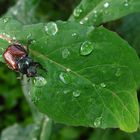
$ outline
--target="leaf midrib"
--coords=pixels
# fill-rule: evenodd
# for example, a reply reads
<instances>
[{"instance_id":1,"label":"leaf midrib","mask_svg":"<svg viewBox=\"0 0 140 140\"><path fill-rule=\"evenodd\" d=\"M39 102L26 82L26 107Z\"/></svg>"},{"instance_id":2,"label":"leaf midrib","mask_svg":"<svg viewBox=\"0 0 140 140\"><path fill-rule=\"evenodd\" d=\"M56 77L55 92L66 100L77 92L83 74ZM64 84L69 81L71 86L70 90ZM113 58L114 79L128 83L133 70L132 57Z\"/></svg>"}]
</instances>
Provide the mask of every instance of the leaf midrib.
<instances>
[{"instance_id":1,"label":"leaf midrib","mask_svg":"<svg viewBox=\"0 0 140 140\"><path fill-rule=\"evenodd\" d=\"M32 53L37 56L41 56L39 57L42 58L42 59L51 61L51 63L53 63L66 70L68 68L66 67L61 64L60 64L49 58L36 51L32 50L31 51ZM120 100L122 102L120 102L124 107L125 108L127 109L127 110L135 120L137 122L136 118L135 117L132 112L129 111L127 107L125 106L120 98L121 97L118 97L118 95L110 89L106 88L107 91L108 89L111 93L115 93L115 94ZM84 79L89 82L89 84L93 85L93 84L90 80L83 76L78 74L78 73L72 70L69 72L71 72L79 77L82 77L80 78ZM115 117L117 121L118 119L114 114L112 111L112 109L111 111L104 103L104 99L103 101L102 97L100 97L101 96L97 93L98 94L102 101L104 107L105 107L109 110L110 110L110 111L114 117L114 119ZM107 65L111 65L111 66L113 65L109 64ZM95 65L94 67L96 67Z\"/></svg>"}]
</instances>

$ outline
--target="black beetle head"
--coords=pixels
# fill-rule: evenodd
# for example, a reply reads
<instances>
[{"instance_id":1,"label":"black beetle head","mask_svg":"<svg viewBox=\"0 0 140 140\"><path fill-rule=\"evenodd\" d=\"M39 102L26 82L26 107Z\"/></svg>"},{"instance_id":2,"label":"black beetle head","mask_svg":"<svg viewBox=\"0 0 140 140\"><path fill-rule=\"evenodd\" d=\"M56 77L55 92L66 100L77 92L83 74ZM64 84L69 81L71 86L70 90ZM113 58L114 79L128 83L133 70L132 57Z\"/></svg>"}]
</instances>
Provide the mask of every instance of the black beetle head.
<instances>
[{"instance_id":1,"label":"black beetle head","mask_svg":"<svg viewBox=\"0 0 140 140\"><path fill-rule=\"evenodd\" d=\"M27 70L27 74L25 74L29 77L35 77L37 73L36 67L34 66L29 66L29 68Z\"/></svg>"},{"instance_id":2,"label":"black beetle head","mask_svg":"<svg viewBox=\"0 0 140 140\"><path fill-rule=\"evenodd\" d=\"M18 61L18 68L19 72L23 73L21 74L25 74L29 77L33 77L36 76L37 73L36 66L32 59L27 56L25 57L24 57Z\"/></svg>"}]
</instances>

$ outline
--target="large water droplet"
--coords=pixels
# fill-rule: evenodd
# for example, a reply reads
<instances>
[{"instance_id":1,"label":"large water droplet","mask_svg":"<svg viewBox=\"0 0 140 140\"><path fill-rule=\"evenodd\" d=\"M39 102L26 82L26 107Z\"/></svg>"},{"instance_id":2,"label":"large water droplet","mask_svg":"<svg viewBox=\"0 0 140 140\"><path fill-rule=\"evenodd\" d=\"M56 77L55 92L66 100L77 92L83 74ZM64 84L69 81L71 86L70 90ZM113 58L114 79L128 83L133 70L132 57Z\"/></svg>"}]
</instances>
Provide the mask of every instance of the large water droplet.
<instances>
[{"instance_id":1,"label":"large water droplet","mask_svg":"<svg viewBox=\"0 0 140 140\"><path fill-rule=\"evenodd\" d=\"M77 91L73 91L73 96L75 97L79 97L81 93L81 91L79 90L75 90Z\"/></svg>"},{"instance_id":2,"label":"large water droplet","mask_svg":"<svg viewBox=\"0 0 140 140\"><path fill-rule=\"evenodd\" d=\"M58 32L58 28L56 23L55 22L51 22L49 23L45 26L45 30L48 35L54 35Z\"/></svg>"},{"instance_id":3,"label":"large water droplet","mask_svg":"<svg viewBox=\"0 0 140 140\"><path fill-rule=\"evenodd\" d=\"M62 56L65 60L70 54L70 53L68 49L66 48L65 49L64 48L62 52Z\"/></svg>"},{"instance_id":4,"label":"large water droplet","mask_svg":"<svg viewBox=\"0 0 140 140\"><path fill-rule=\"evenodd\" d=\"M99 117L95 119L94 124L95 127L99 127L101 124L102 117Z\"/></svg>"},{"instance_id":5,"label":"large water droplet","mask_svg":"<svg viewBox=\"0 0 140 140\"><path fill-rule=\"evenodd\" d=\"M105 4L104 2L104 7L107 8L108 8L110 4L107 2Z\"/></svg>"},{"instance_id":6,"label":"large water droplet","mask_svg":"<svg viewBox=\"0 0 140 140\"><path fill-rule=\"evenodd\" d=\"M105 88L106 86L106 84L104 83L99 84L101 85L101 87Z\"/></svg>"},{"instance_id":7,"label":"large water droplet","mask_svg":"<svg viewBox=\"0 0 140 140\"><path fill-rule=\"evenodd\" d=\"M119 68L118 68L115 74L116 77L119 77L121 74L121 72Z\"/></svg>"},{"instance_id":8,"label":"large water droplet","mask_svg":"<svg viewBox=\"0 0 140 140\"><path fill-rule=\"evenodd\" d=\"M62 72L61 72L59 76L60 79L63 83L68 84L71 82L71 78L68 73Z\"/></svg>"},{"instance_id":9,"label":"large water droplet","mask_svg":"<svg viewBox=\"0 0 140 140\"><path fill-rule=\"evenodd\" d=\"M34 85L37 87L42 87L46 85L47 83L46 79L44 77L40 76L36 77L35 77L34 81Z\"/></svg>"},{"instance_id":10,"label":"large water droplet","mask_svg":"<svg viewBox=\"0 0 140 140\"><path fill-rule=\"evenodd\" d=\"M92 52L94 48L93 43L90 42L90 41L86 41L83 43L82 44L80 48L80 54L83 55L88 55Z\"/></svg>"},{"instance_id":11,"label":"large water droplet","mask_svg":"<svg viewBox=\"0 0 140 140\"><path fill-rule=\"evenodd\" d=\"M82 8L76 8L73 13L74 17L77 18L80 16L83 11Z\"/></svg>"}]
</instances>

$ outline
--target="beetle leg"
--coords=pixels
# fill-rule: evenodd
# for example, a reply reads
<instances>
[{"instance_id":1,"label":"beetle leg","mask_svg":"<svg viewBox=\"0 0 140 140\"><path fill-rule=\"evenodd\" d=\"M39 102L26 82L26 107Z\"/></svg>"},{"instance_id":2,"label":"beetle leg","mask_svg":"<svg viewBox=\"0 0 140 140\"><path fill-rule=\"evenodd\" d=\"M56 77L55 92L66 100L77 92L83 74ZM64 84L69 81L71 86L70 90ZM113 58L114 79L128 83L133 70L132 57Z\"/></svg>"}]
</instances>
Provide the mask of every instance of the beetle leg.
<instances>
[{"instance_id":1,"label":"beetle leg","mask_svg":"<svg viewBox=\"0 0 140 140\"><path fill-rule=\"evenodd\" d=\"M35 67L38 68L42 69L43 70L47 73L48 72L47 69L46 69L38 62L33 62Z\"/></svg>"},{"instance_id":2,"label":"beetle leg","mask_svg":"<svg viewBox=\"0 0 140 140\"><path fill-rule=\"evenodd\" d=\"M19 80L23 80L23 74L22 74L16 78Z\"/></svg>"}]
</instances>

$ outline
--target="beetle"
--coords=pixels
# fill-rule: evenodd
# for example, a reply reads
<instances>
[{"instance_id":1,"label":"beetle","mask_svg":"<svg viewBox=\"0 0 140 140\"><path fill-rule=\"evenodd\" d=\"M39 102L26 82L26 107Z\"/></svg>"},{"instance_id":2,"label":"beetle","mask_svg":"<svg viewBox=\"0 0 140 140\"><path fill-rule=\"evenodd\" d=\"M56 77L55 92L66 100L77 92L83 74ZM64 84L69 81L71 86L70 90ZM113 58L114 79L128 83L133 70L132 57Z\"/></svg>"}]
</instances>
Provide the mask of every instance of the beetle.
<instances>
[{"instance_id":1,"label":"beetle","mask_svg":"<svg viewBox=\"0 0 140 140\"><path fill-rule=\"evenodd\" d=\"M28 52L25 46L22 45L18 43L12 43L14 44L10 44L7 48L3 54L3 57L5 61L9 68L17 72L19 72L26 75L28 77L33 77L37 76L37 69L38 67L46 71L42 66L41 64L32 60L33 59L29 57Z\"/></svg>"}]
</instances>

